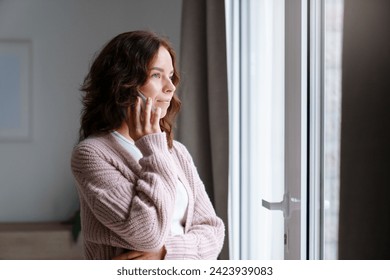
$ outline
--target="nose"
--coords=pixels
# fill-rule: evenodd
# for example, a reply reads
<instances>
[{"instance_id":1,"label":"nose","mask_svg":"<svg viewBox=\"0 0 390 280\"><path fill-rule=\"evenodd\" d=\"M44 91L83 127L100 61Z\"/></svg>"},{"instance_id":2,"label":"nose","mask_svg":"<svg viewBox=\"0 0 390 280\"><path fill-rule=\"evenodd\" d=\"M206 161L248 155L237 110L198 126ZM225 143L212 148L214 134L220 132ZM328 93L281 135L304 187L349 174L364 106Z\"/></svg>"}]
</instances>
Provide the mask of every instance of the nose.
<instances>
[{"instance_id":1,"label":"nose","mask_svg":"<svg viewBox=\"0 0 390 280\"><path fill-rule=\"evenodd\" d=\"M164 93L172 93L174 92L176 88L171 79L172 78L166 78L166 81L164 87Z\"/></svg>"}]
</instances>

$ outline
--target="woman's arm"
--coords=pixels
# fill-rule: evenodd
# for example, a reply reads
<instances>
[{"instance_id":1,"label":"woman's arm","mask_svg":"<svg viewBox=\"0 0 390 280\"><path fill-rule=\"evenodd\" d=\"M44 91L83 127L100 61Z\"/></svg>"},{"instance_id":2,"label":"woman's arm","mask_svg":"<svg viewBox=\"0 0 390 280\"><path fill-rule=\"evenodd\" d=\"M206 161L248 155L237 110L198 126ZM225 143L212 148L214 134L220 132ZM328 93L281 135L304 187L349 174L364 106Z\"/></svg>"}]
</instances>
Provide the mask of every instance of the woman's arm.
<instances>
[{"instance_id":1,"label":"woman's arm","mask_svg":"<svg viewBox=\"0 0 390 280\"><path fill-rule=\"evenodd\" d=\"M144 156L140 161L141 167L139 174L128 174L134 177L130 180L124 176L120 162L112 157L112 152L108 151L92 141L88 141L79 145L74 151L72 158L72 170L79 186L80 193L99 222L111 231L108 245L141 251L155 251L161 249L169 232L175 196L175 186L177 182L177 173L170 153L167 147L165 133L158 133L144 136L136 142Z\"/></svg>"},{"instance_id":2,"label":"woman's arm","mask_svg":"<svg viewBox=\"0 0 390 280\"><path fill-rule=\"evenodd\" d=\"M166 254L165 259L216 259L222 248L224 240L225 230L223 222L216 214L208 195L207 194L203 183L200 178L192 159L186 148L177 142L177 148L179 152L183 157L183 170L194 192L194 210L192 222L187 233L183 235L169 236L165 242Z\"/></svg>"}]
</instances>

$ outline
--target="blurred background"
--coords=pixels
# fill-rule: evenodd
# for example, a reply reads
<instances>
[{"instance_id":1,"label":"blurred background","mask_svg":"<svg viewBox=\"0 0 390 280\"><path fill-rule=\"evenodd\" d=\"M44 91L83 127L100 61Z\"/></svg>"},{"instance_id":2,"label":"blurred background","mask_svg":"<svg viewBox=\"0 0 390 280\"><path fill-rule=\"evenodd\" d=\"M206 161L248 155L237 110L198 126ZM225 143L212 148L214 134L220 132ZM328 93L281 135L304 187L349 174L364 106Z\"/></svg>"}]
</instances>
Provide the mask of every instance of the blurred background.
<instances>
[{"instance_id":1,"label":"blurred background","mask_svg":"<svg viewBox=\"0 0 390 280\"><path fill-rule=\"evenodd\" d=\"M79 89L94 55L110 39L122 32L139 29L152 30L168 37L179 53L180 45L181 0L145 0L141 1L131 0L71 0L67 1L55 0L0 0L0 44L3 51L0 55L11 57L23 57L23 63L28 65L27 73L23 76L25 88L20 88L21 96L1 95L0 125L3 129L3 134L0 133L0 222L4 231L9 230L13 232L15 228L7 223L46 223L70 220L78 208L78 199L74 181L70 169L70 158L72 149L78 140L79 119L81 106ZM7 239L3 236L0 246L0 259L15 256L12 252L23 245L23 235L16 243L21 245L8 252L4 247ZM6 65L7 73L2 73L0 80L0 89L6 87L12 68ZM33 258L34 255L24 255L24 258ZM2 63L14 64L3 59ZM59 232L56 225L52 230ZM28 230L42 230L35 227ZM6 51L12 49L11 53Z\"/></svg>"}]
</instances>

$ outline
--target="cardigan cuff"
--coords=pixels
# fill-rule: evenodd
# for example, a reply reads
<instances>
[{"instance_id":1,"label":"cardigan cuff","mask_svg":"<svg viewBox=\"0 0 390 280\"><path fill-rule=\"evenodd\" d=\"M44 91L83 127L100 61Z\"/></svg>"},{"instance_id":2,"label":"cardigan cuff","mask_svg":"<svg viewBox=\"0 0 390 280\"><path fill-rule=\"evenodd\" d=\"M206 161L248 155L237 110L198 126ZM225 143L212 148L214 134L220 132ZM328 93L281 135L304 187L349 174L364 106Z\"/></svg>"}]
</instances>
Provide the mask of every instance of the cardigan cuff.
<instances>
[{"instance_id":1,"label":"cardigan cuff","mask_svg":"<svg viewBox=\"0 0 390 280\"><path fill-rule=\"evenodd\" d=\"M188 256L188 252L192 252L193 251L191 247L186 246L186 243L184 237L180 240L173 240L168 237L165 243L166 253L164 260L177 260L190 259L192 258Z\"/></svg>"},{"instance_id":2,"label":"cardigan cuff","mask_svg":"<svg viewBox=\"0 0 390 280\"><path fill-rule=\"evenodd\" d=\"M135 142L135 144L139 149L142 152L143 156L147 156L157 152L168 152L168 145L165 131L160 133L157 133L145 135Z\"/></svg>"}]
</instances>

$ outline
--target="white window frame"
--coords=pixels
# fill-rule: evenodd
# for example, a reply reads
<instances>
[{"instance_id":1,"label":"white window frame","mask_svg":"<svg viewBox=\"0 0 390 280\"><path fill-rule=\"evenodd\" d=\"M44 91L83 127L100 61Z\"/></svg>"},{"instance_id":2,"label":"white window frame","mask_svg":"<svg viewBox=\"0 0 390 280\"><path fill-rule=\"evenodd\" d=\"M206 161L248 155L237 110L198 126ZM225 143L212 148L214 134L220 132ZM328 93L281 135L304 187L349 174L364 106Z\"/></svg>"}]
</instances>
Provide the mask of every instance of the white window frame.
<instances>
[{"instance_id":1,"label":"white window frame","mask_svg":"<svg viewBox=\"0 0 390 280\"><path fill-rule=\"evenodd\" d=\"M319 112L313 109L309 112L309 105L317 104L318 100L308 95L312 93L313 84L308 82L309 77L308 70L313 68L312 56L308 57L308 52L313 43L309 41L309 19L312 25L312 19L308 17L310 8L311 14L315 6L309 6L308 0L287 0L285 4L285 105L285 168L286 188L295 188L288 198L289 212L300 208L298 220L299 229L287 230L285 239L296 240L292 243L286 242L284 258L289 259L298 259L319 258L320 222L319 210L320 194L318 172L308 177L309 165L319 161L318 146L311 146L313 150L308 150L309 145L318 141L318 130L312 130L313 125L317 129L318 115L308 115ZM247 42L251 37L251 28L246 20L250 9L248 4L251 0L236 1L232 0L225 0L226 14L233 20L227 21L229 91L230 133L230 186L229 195L230 245L230 259L251 259L250 247L253 243L250 224L248 218L251 209L250 204L253 198L247 171L251 169L250 151L246 149L248 130L247 124L248 116L244 115L248 101L248 83L244 80L251 75L248 64L250 60ZM315 165L309 172L317 170L319 166ZM309 185L318 189L313 189L309 192Z\"/></svg>"},{"instance_id":2,"label":"white window frame","mask_svg":"<svg viewBox=\"0 0 390 280\"><path fill-rule=\"evenodd\" d=\"M324 118L323 114L324 94L323 90L324 88L324 51L323 46L325 30L324 29L324 4L323 0L313 0L309 2L310 16L310 43L309 47L310 51L309 92L310 95L309 128L310 133L309 144L310 149L309 154L309 213L308 254L308 259L323 259L323 217L324 213L323 196L323 150Z\"/></svg>"}]
</instances>

